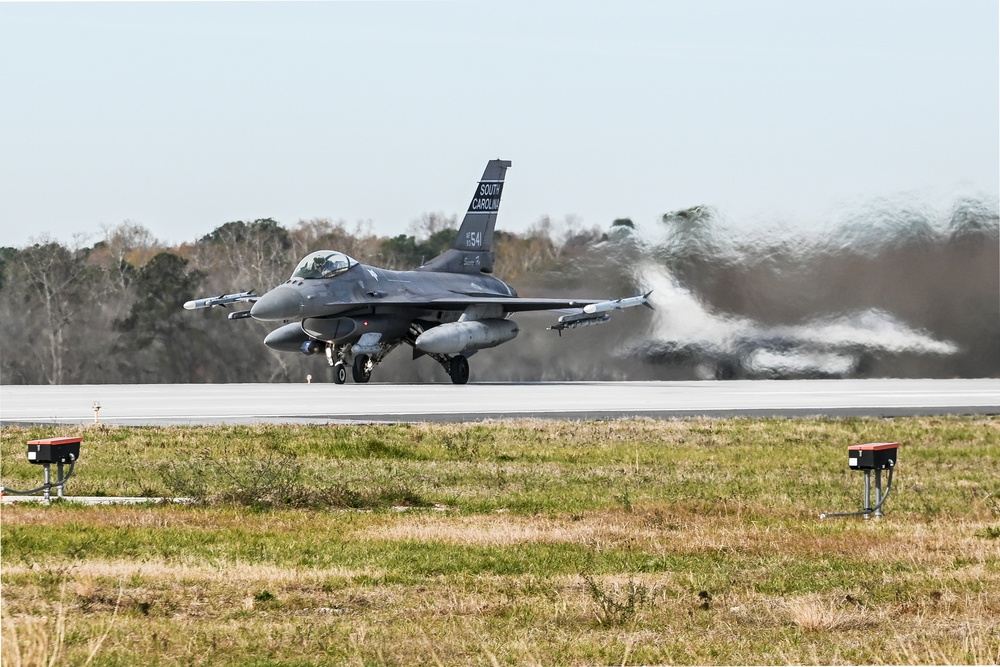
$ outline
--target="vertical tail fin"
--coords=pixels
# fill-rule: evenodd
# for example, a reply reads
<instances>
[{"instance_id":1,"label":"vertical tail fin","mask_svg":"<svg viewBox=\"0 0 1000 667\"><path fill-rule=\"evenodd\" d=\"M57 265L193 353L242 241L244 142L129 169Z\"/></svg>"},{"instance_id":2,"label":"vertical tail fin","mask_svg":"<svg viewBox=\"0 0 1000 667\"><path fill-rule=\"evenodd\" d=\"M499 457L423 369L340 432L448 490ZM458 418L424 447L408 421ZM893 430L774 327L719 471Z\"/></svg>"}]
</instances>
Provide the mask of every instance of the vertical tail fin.
<instances>
[{"instance_id":1,"label":"vertical tail fin","mask_svg":"<svg viewBox=\"0 0 1000 667\"><path fill-rule=\"evenodd\" d=\"M503 186L506 169L511 166L511 162L497 159L489 161L464 218L452 248L425 264L420 270L431 271L466 273L492 273L495 257L491 247Z\"/></svg>"}]
</instances>

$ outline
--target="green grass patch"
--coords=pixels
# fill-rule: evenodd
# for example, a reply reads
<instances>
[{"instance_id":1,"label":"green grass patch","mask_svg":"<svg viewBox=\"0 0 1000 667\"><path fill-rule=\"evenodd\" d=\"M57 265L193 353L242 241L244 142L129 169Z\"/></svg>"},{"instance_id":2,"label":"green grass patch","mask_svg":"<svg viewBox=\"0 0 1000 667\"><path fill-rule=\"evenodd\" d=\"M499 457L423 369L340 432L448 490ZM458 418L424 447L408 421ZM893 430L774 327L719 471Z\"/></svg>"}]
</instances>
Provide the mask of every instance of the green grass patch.
<instances>
[{"instance_id":1,"label":"green grass patch","mask_svg":"<svg viewBox=\"0 0 1000 667\"><path fill-rule=\"evenodd\" d=\"M66 491L71 495L136 495L191 498L191 504L86 507L69 503L3 506L0 525L3 565L3 664L42 664L277 665L364 664L577 664L994 663L1000 660L1000 480L1000 426L981 416L904 419L527 421L359 426L251 426L45 429L5 429L0 436L0 476L5 485L37 486L41 470L25 460L26 441L57 435L83 435L82 457ZM862 475L847 469L847 445L888 440L902 443L892 491L882 521L818 520L821 512L860 509Z\"/></svg>"}]
</instances>

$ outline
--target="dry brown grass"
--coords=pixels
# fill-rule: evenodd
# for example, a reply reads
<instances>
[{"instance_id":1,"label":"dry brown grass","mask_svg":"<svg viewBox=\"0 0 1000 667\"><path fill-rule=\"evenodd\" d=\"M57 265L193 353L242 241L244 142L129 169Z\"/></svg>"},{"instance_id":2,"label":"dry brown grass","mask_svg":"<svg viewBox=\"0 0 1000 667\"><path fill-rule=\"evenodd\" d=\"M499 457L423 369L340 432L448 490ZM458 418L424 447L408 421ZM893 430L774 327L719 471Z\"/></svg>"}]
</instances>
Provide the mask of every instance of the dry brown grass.
<instances>
[{"instance_id":1,"label":"dry brown grass","mask_svg":"<svg viewBox=\"0 0 1000 667\"><path fill-rule=\"evenodd\" d=\"M743 664L994 663L1000 659L1000 505L995 500L996 425L987 419L894 422L716 421L411 425L342 431L350 456L323 458L306 451L334 431L248 429L246 437L294 439L314 462L360 483L402 478L448 511L249 508L230 505L147 507L20 507L3 509L3 665L67 664L252 665L303 664ZM818 521L828 501L857 502L860 481L845 471L841 439L873 436L887 426L918 432L923 442L906 450L897 494L882 521ZM149 433L108 430L108 452L142 445ZM824 507L793 486L813 476ZM790 480L782 468L791 452L802 475ZM206 441L192 431L168 431L181 443ZM835 444L836 456L821 460L818 442ZM380 445L371 450L356 444L366 437ZM116 470L111 455L105 463L109 478Z\"/></svg>"},{"instance_id":2,"label":"dry brown grass","mask_svg":"<svg viewBox=\"0 0 1000 667\"><path fill-rule=\"evenodd\" d=\"M64 645L66 629L66 608L63 602L65 587L65 581L62 587L62 593L55 617L22 615L13 620L8 614L2 625L0 648L0 656L4 667L54 667L59 664Z\"/></svg>"},{"instance_id":3,"label":"dry brown grass","mask_svg":"<svg viewBox=\"0 0 1000 667\"><path fill-rule=\"evenodd\" d=\"M585 545L599 549L631 545L657 553L717 553L738 552L749 555L769 555L784 553L801 557L845 556L873 561L905 561L921 567L952 566L956 556L986 563L1000 554L1000 543L976 536L988 525L978 521L957 520L942 523L893 525L891 517L878 522L856 525L855 529L829 534L806 531L789 532L778 528L765 530L753 525L735 524L729 516L710 516L687 513L667 513L655 508L637 508L632 513L614 509L592 512L580 517L562 516L526 516L504 513L468 516L421 514L389 521L359 532L358 539L445 543L454 545L499 546L534 543L561 543Z\"/></svg>"},{"instance_id":4,"label":"dry brown grass","mask_svg":"<svg viewBox=\"0 0 1000 667\"><path fill-rule=\"evenodd\" d=\"M578 519L567 517L529 517L500 513L484 516L421 516L376 527L358 535L362 538L380 540L432 541L456 545L479 545L502 546L531 543L571 543L591 545L610 545L633 541L649 541L655 539L659 531L639 525L629 515L611 511L591 514Z\"/></svg>"},{"instance_id":5,"label":"dry brown grass","mask_svg":"<svg viewBox=\"0 0 1000 667\"><path fill-rule=\"evenodd\" d=\"M157 617L174 624L209 623L220 633L229 625L255 628L275 642L296 642L295 627L314 627L348 637L345 661L457 664L473 653L487 662L544 663L553 651L566 651L571 664L601 660L712 662L712 655L692 650L686 659L668 640L673 634L700 634L707 645L738 642L748 634L771 638L771 649L741 654L750 662L857 662L860 655L902 663L995 662L1000 608L997 541L974 538L980 526L969 521L895 526L890 521L861 523L834 535L750 525L735 526L723 516L667 515L644 507L630 513L614 508L580 517L412 513L379 515L354 536L374 549L389 542L444 543L462 546L506 547L536 543L577 544L598 551L629 548L666 556L688 553L739 559L750 566L771 559L780 566L744 571L747 582L776 575L781 565L837 556L900 564L900 570L883 572L881 584L909 592L917 576L927 582L897 600L874 600L861 584L806 594L764 594L753 588L728 585L698 594L712 574L684 571L598 575L593 578L613 599L624 600L630 586L641 585L648 592L620 632L605 633L609 622L578 575L445 577L427 580L419 587L370 584L387 573L383 568L309 568L227 560L214 563L116 559L75 561L63 571L64 607L74 632L82 632L80 610L104 620L87 631L86 652L72 653L81 661L108 629L120 586L123 630L117 641L138 647L143 604L150 604L161 637L171 632ZM47 664L61 641L54 607L45 614L32 613L5 618L5 644L20 641L21 662L8 652L4 664ZM574 643L586 645L598 636L615 646L614 655L573 652ZM29 581L38 566L23 563L4 566L6 581ZM266 531L298 525L299 517L263 516ZM854 646L868 635L881 636L878 653ZM13 602L20 608L34 595L30 585L21 584ZM161 653L184 661L195 654L172 645ZM788 628L814 638L797 647L785 633ZM517 618L531 621L514 631L508 624ZM547 628L544 639L525 627ZM968 593L965 584L985 587L977 594ZM83 522L90 510L73 513ZM258 598L266 590L274 598Z\"/></svg>"},{"instance_id":6,"label":"dry brown grass","mask_svg":"<svg viewBox=\"0 0 1000 667\"><path fill-rule=\"evenodd\" d=\"M845 608L843 600L834 601L818 595L810 595L783 600L780 605L783 609L792 623L804 632L826 632L840 630L860 629L870 624L865 610L856 608Z\"/></svg>"}]
</instances>

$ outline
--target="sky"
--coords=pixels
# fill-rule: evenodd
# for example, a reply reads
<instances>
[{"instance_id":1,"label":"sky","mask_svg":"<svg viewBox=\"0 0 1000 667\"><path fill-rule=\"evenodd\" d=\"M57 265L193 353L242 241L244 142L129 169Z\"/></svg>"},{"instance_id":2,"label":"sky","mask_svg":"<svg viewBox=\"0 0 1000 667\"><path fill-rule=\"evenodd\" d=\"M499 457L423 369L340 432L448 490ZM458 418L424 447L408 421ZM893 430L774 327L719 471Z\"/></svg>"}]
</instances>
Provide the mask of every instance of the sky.
<instances>
[{"instance_id":1,"label":"sky","mask_svg":"<svg viewBox=\"0 0 1000 667\"><path fill-rule=\"evenodd\" d=\"M405 234L422 214L462 215L488 159L511 159L497 228L521 232L544 216L605 228L617 217L651 225L669 211L707 204L738 224L822 225L837 209L880 198L914 197L943 202L965 193L997 199L1000 188L1000 22L997 0L836 0L681 0L655 1L468 0L391 2L194 2L0 3L0 246L23 246L43 239L100 241L105 230L127 221L141 225L166 244L194 241L226 222L271 217L290 229L305 218L368 223L377 235Z\"/></svg>"}]
</instances>

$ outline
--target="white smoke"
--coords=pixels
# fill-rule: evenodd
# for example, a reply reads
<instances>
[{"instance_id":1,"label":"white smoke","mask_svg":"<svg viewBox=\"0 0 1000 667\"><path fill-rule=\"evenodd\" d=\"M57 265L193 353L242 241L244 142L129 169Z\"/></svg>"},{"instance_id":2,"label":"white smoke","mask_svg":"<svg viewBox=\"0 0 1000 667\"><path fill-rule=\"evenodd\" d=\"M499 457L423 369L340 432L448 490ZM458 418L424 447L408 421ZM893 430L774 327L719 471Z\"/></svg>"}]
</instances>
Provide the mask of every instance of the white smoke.
<instances>
[{"instance_id":1,"label":"white smoke","mask_svg":"<svg viewBox=\"0 0 1000 667\"><path fill-rule=\"evenodd\" d=\"M665 267L647 261L637 269L637 283L654 290L650 298L655 309L646 341L630 348L649 351L668 350L676 356L688 352L699 361L698 374L705 377L712 362L735 364L743 374L753 377L763 376L780 377L806 374L843 377L857 370L863 355L952 355L960 349L953 342L938 340L926 332L915 330L882 310L874 309L812 319L800 324L765 326L749 318L716 313L676 280Z\"/></svg>"}]
</instances>

